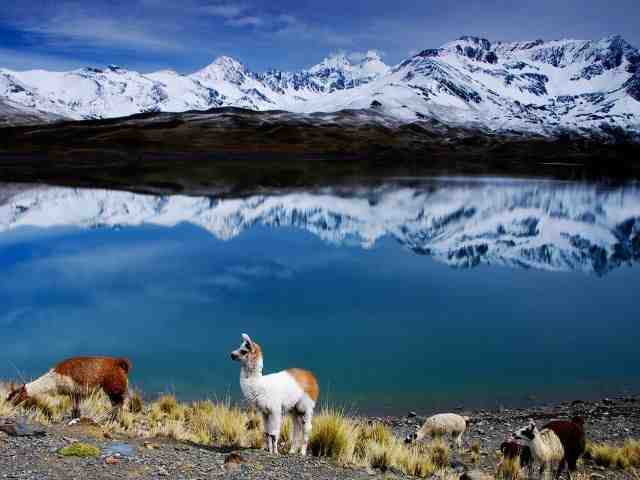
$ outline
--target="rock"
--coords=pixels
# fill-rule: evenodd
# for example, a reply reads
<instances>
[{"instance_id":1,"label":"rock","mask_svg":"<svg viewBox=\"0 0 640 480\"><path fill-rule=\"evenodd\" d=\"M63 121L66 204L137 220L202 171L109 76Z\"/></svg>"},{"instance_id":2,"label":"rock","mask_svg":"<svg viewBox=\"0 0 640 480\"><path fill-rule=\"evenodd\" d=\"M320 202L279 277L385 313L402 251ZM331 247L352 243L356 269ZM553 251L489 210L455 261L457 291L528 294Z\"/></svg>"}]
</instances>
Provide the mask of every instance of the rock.
<instances>
[{"instance_id":1,"label":"rock","mask_svg":"<svg viewBox=\"0 0 640 480\"><path fill-rule=\"evenodd\" d=\"M409 418L413 418L417 417L417 416L416 412L412 411L410 411L407 416Z\"/></svg>"},{"instance_id":2,"label":"rock","mask_svg":"<svg viewBox=\"0 0 640 480\"><path fill-rule=\"evenodd\" d=\"M236 464L240 464L245 463L245 459L239 454L235 452L232 452L225 457L224 462L226 464L234 463Z\"/></svg>"},{"instance_id":3,"label":"rock","mask_svg":"<svg viewBox=\"0 0 640 480\"><path fill-rule=\"evenodd\" d=\"M117 456L132 457L135 455L135 451L131 445L124 443L113 443L105 448L103 454L107 456Z\"/></svg>"},{"instance_id":4,"label":"rock","mask_svg":"<svg viewBox=\"0 0 640 480\"><path fill-rule=\"evenodd\" d=\"M235 452L232 452L225 457L224 462L223 468L228 471L236 471L240 470L240 464L245 463L245 459L239 454Z\"/></svg>"},{"instance_id":5,"label":"rock","mask_svg":"<svg viewBox=\"0 0 640 480\"><path fill-rule=\"evenodd\" d=\"M169 476L169 474L168 470L164 467L160 466L157 472L157 475L162 476Z\"/></svg>"},{"instance_id":6,"label":"rock","mask_svg":"<svg viewBox=\"0 0 640 480\"><path fill-rule=\"evenodd\" d=\"M2 424L0 424L0 430L10 436L17 437L41 437L46 435L46 433L43 429L35 428L29 425L22 419L19 419L16 421L9 420Z\"/></svg>"},{"instance_id":7,"label":"rock","mask_svg":"<svg viewBox=\"0 0 640 480\"><path fill-rule=\"evenodd\" d=\"M479 470L471 470L463 473L459 478L459 480L492 480L491 476Z\"/></svg>"}]
</instances>

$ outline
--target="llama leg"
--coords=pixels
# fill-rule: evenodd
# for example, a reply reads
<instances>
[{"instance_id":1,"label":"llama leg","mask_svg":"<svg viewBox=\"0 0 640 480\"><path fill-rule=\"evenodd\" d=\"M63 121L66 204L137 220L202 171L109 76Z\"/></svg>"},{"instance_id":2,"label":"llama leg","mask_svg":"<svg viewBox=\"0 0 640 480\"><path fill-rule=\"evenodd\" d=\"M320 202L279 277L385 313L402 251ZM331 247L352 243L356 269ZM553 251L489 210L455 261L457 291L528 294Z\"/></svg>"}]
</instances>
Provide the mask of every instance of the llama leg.
<instances>
[{"instance_id":1,"label":"llama leg","mask_svg":"<svg viewBox=\"0 0 640 480\"><path fill-rule=\"evenodd\" d=\"M81 411L80 407L81 401L81 395L78 393L73 393L72 395L71 393L72 407L72 419L77 419L81 417Z\"/></svg>"},{"instance_id":2,"label":"llama leg","mask_svg":"<svg viewBox=\"0 0 640 480\"><path fill-rule=\"evenodd\" d=\"M303 417L299 413L295 412L292 415L293 432L292 435L292 453L298 453L300 450L302 445L303 427Z\"/></svg>"},{"instance_id":3,"label":"llama leg","mask_svg":"<svg viewBox=\"0 0 640 480\"><path fill-rule=\"evenodd\" d=\"M109 421L115 421L119 418L121 418L122 408L124 404L125 398L125 394L110 394L109 396L112 406L111 411L109 415Z\"/></svg>"},{"instance_id":4,"label":"llama leg","mask_svg":"<svg viewBox=\"0 0 640 480\"><path fill-rule=\"evenodd\" d=\"M267 433L269 437L269 447L270 453L278 454L278 441L281 427L282 419L282 413L280 407L269 413L269 414L265 428Z\"/></svg>"},{"instance_id":5,"label":"llama leg","mask_svg":"<svg viewBox=\"0 0 640 480\"><path fill-rule=\"evenodd\" d=\"M555 476L556 479L559 479L561 475L564 468L565 461L563 460L561 460L558 465L558 467Z\"/></svg>"},{"instance_id":6,"label":"llama leg","mask_svg":"<svg viewBox=\"0 0 640 480\"><path fill-rule=\"evenodd\" d=\"M462 440L463 432L461 432L456 435L455 443L458 449L461 449L462 445Z\"/></svg>"},{"instance_id":7,"label":"llama leg","mask_svg":"<svg viewBox=\"0 0 640 480\"><path fill-rule=\"evenodd\" d=\"M313 410L309 408L305 413L302 420L303 424L303 439L300 451L301 456L305 456L306 454L309 440L312 428L312 424Z\"/></svg>"},{"instance_id":8,"label":"llama leg","mask_svg":"<svg viewBox=\"0 0 640 480\"><path fill-rule=\"evenodd\" d=\"M272 450L271 441L270 436L267 430L267 426L269 422L269 414L261 411L262 415L264 432L265 445L265 449L269 452L273 451Z\"/></svg>"}]
</instances>

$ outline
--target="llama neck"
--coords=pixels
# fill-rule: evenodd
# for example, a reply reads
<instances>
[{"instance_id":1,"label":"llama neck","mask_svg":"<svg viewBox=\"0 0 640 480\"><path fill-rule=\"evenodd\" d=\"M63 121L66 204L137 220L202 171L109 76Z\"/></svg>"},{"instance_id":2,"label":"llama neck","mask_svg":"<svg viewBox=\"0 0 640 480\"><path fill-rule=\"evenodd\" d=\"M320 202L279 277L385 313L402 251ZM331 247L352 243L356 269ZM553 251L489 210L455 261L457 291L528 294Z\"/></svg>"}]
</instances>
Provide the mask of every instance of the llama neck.
<instances>
[{"instance_id":1,"label":"llama neck","mask_svg":"<svg viewBox=\"0 0 640 480\"><path fill-rule=\"evenodd\" d=\"M262 377L263 363L262 357L258 357L255 362L251 362L250 364L242 364L240 373L240 377L241 381L246 380L256 380Z\"/></svg>"},{"instance_id":2,"label":"llama neck","mask_svg":"<svg viewBox=\"0 0 640 480\"><path fill-rule=\"evenodd\" d=\"M241 368L240 377L240 383L241 389L246 400L250 403L259 407L264 391L264 387L261 381L263 377L262 374L262 365L260 361L259 364L251 367L243 365Z\"/></svg>"},{"instance_id":3,"label":"llama neck","mask_svg":"<svg viewBox=\"0 0 640 480\"><path fill-rule=\"evenodd\" d=\"M35 380L24 385L27 395L31 396L36 395L44 394L48 392L52 391L58 388L58 375L52 370Z\"/></svg>"}]
</instances>

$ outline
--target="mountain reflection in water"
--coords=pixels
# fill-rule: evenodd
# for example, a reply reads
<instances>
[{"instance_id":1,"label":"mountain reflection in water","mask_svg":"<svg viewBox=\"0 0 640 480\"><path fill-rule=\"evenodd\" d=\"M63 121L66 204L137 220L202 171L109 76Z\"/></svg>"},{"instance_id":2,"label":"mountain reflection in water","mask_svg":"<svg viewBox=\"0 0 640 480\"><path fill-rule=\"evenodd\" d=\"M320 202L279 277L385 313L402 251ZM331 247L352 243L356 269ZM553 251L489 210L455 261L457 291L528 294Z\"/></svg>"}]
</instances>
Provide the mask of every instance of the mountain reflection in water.
<instances>
[{"instance_id":1,"label":"mountain reflection in water","mask_svg":"<svg viewBox=\"0 0 640 480\"><path fill-rule=\"evenodd\" d=\"M452 178L406 183L399 181L374 188L338 188L229 199L183 196L154 196L115 191L7 185L0 189L0 378L16 378L16 369L33 378L57 360L72 355L105 354L129 356L133 362L132 382L150 394L169 390L184 398L239 394L237 365L228 359L228 352L236 346L244 330L264 346L266 372L294 366L312 369L320 380L323 400L376 412L404 413L408 409L449 408L456 405L479 406L512 405L547 399L570 399L621 393L640 389L640 370L637 360L640 269L635 266L640 258L640 185L621 186L530 180Z\"/></svg>"},{"instance_id":2,"label":"mountain reflection in water","mask_svg":"<svg viewBox=\"0 0 640 480\"><path fill-rule=\"evenodd\" d=\"M483 263L550 270L578 270L600 274L640 260L640 186L634 185L607 188L600 185L545 181L503 180L468 180L431 181L420 187L383 187L345 192L322 191L220 200L204 197L174 196L153 196L116 191L41 187L7 193L0 207L0 229L5 231L21 226L51 227L56 226L107 227L152 224L172 226L185 221L200 226L219 239L230 240L255 225L278 227L288 226L306 230L326 241L340 245L347 244L370 248L382 237L389 236L416 253L428 255L455 267L473 267Z\"/></svg>"}]
</instances>

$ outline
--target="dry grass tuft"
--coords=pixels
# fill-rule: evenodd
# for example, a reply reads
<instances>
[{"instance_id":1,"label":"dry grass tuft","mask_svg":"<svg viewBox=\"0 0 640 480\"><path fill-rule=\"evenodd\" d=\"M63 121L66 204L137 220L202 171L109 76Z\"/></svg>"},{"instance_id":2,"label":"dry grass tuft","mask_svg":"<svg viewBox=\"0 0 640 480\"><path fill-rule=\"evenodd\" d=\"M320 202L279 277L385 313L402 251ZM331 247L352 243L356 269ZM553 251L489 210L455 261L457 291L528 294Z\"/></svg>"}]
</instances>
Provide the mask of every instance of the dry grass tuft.
<instances>
[{"instance_id":1,"label":"dry grass tuft","mask_svg":"<svg viewBox=\"0 0 640 480\"><path fill-rule=\"evenodd\" d=\"M170 415L174 415L178 408L178 404L177 400L175 396L171 394L165 394L158 399L155 403L159 411L165 414Z\"/></svg>"},{"instance_id":2,"label":"dry grass tuft","mask_svg":"<svg viewBox=\"0 0 640 480\"><path fill-rule=\"evenodd\" d=\"M518 480L521 476L521 471L520 458L517 456L513 458L504 458L502 462L499 465L496 471L496 479L503 480Z\"/></svg>"},{"instance_id":3,"label":"dry grass tuft","mask_svg":"<svg viewBox=\"0 0 640 480\"><path fill-rule=\"evenodd\" d=\"M450 449L446 442L441 438L433 441L430 445L430 453L431 459L434 464L437 468L443 469L449 466L451 454Z\"/></svg>"},{"instance_id":4,"label":"dry grass tuft","mask_svg":"<svg viewBox=\"0 0 640 480\"><path fill-rule=\"evenodd\" d=\"M435 473L437 468L433 461L428 444L418 444L407 447L399 444L396 448L396 457L394 462L398 469L406 474L418 477L429 477Z\"/></svg>"},{"instance_id":5,"label":"dry grass tuft","mask_svg":"<svg viewBox=\"0 0 640 480\"><path fill-rule=\"evenodd\" d=\"M607 468L611 468L627 470L640 467L640 440L627 439L622 447L604 443L587 443L587 449L586 456L591 458L598 465Z\"/></svg>"},{"instance_id":6,"label":"dry grass tuft","mask_svg":"<svg viewBox=\"0 0 640 480\"><path fill-rule=\"evenodd\" d=\"M315 419L309 447L313 455L331 458L342 464L378 469L384 472L392 467L406 474L419 477L429 477L449 467L450 449L443 440L406 446L403 440L397 439L386 426L378 422L366 422L346 417L341 411L324 410Z\"/></svg>"},{"instance_id":7,"label":"dry grass tuft","mask_svg":"<svg viewBox=\"0 0 640 480\"><path fill-rule=\"evenodd\" d=\"M138 414L142 412L144 408L144 402L140 394L136 390L129 396L129 411L133 414Z\"/></svg>"},{"instance_id":8,"label":"dry grass tuft","mask_svg":"<svg viewBox=\"0 0 640 480\"><path fill-rule=\"evenodd\" d=\"M357 426L353 420L346 418L342 411L324 410L313 418L313 429L310 438L308 447L310 451L314 456L327 457L346 463L352 460L357 438Z\"/></svg>"},{"instance_id":9,"label":"dry grass tuft","mask_svg":"<svg viewBox=\"0 0 640 480\"><path fill-rule=\"evenodd\" d=\"M368 449L377 449L377 447L386 447L390 445L394 437L391 431L383 424L379 422L368 422L358 427L357 431L357 435L354 453L356 460L366 460Z\"/></svg>"},{"instance_id":10,"label":"dry grass tuft","mask_svg":"<svg viewBox=\"0 0 640 480\"><path fill-rule=\"evenodd\" d=\"M481 446L480 442L476 440L471 445L469 453L471 463L475 464L479 463L481 456Z\"/></svg>"}]
</instances>

